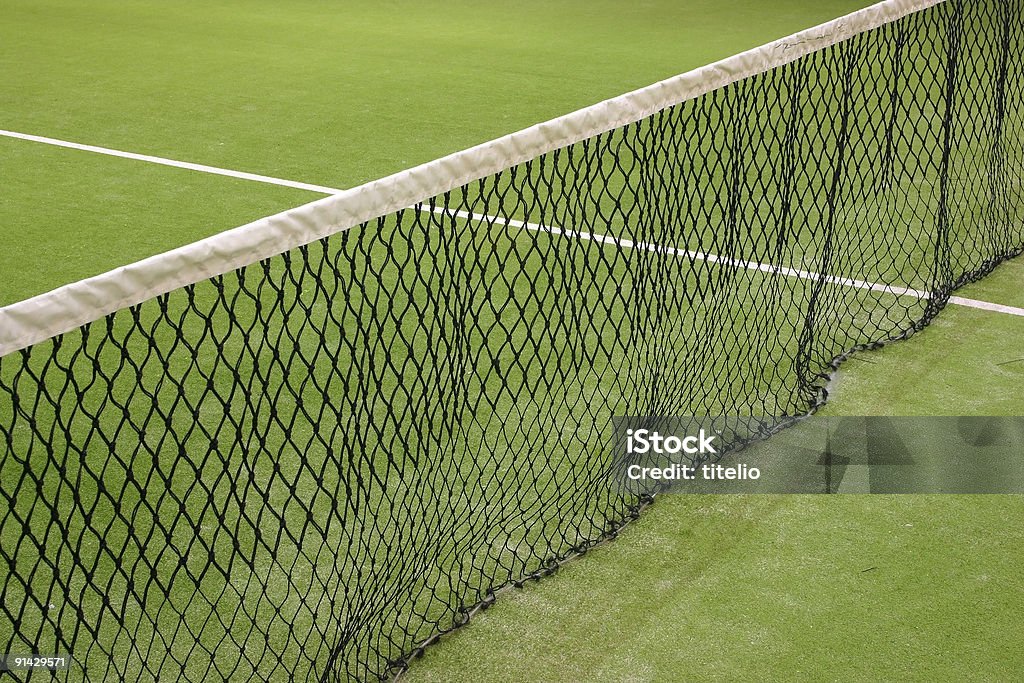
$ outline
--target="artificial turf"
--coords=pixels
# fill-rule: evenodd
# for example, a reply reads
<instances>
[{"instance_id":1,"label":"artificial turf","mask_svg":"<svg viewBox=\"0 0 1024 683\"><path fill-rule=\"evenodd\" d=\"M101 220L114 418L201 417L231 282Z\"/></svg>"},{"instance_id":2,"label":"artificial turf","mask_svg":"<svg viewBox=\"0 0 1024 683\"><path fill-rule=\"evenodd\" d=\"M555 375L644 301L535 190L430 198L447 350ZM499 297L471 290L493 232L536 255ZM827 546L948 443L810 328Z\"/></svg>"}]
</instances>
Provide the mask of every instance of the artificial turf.
<instances>
[{"instance_id":1,"label":"artificial turf","mask_svg":"<svg viewBox=\"0 0 1024 683\"><path fill-rule=\"evenodd\" d=\"M443 639L410 668L405 681L565 681L876 680L975 681L1013 680L1024 665L1024 645L1016 634L1024 600L1024 570L1017 559L1024 540L1018 521L1024 517L1024 500L1019 496L916 495L762 496L665 495L619 537L566 566L552 578L504 594L491 609L478 614L469 626ZM1024 409L1024 318L950 306L929 327L909 340L857 355L840 370L824 415L1020 415ZM964 289L961 294L1019 303L1024 262L1008 261L986 280Z\"/></svg>"},{"instance_id":2,"label":"artificial turf","mask_svg":"<svg viewBox=\"0 0 1024 683\"><path fill-rule=\"evenodd\" d=\"M594 103L827 20L868 4L867 0L779 0L770 6L751 0L722 8L718 2L546 2L534 0L507 3L423 2L232 1L156 3L134 0L46 1L0 0L0 128L334 187L350 187ZM318 197L255 183L242 183L26 142L0 140L4 192L0 193L0 241L9 254L0 286L0 305L151 255Z\"/></svg>"},{"instance_id":3,"label":"artificial turf","mask_svg":"<svg viewBox=\"0 0 1024 683\"><path fill-rule=\"evenodd\" d=\"M0 162L5 170L4 191L0 196L0 241L4 246L4 277L0 284L0 307L49 290L57 286L98 274L209 235L212 229L227 228L319 198L317 194L265 184L255 187L248 181L93 154L0 136Z\"/></svg>"},{"instance_id":4,"label":"artificial turf","mask_svg":"<svg viewBox=\"0 0 1024 683\"><path fill-rule=\"evenodd\" d=\"M348 7L344 13L327 3L182 5L115 4L11 6L2 58L29 62L31 68L8 72L3 85L17 95L0 103L5 128L343 187L467 146L850 10L861 3L787 2L765 13L761 2L731 8L725 24L718 4L644 4L616 14L604 6L523 4L482 9L466 4ZM793 540L780 565L808 563L807 551L847 519L857 534L882 543L887 521L885 500L792 499L787 502L746 498L720 512L687 501L654 507L677 511L661 534L667 546L684 555L682 580L663 587L676 601L649 592L667 626L634 627L642 655L605 665L594 656L567 668L548 668L569 651L593 652L590 630L567 628L559 607L527 620L548 647L514 646L494 637L484 649L530 652L532 663L515 670L493 661L487 669L528 679L672 676L679 669L655 662L662 632L678 636L689 623L668 622L676 604L693 607L686 619L709 618L708 634L762 618L761 643L793 636L776 660L755 650L746 658L738 647L722 653L716 671L744 676L806 670L803 641L784 627L787 611L812 611L821 601L821 587L808 580L805 592L791 591L784 571L771 581L760 574L769 606L754 614L751 602L687 603L691 584L706 580L708 602L723 592L707 568L723 566L722 581L741 582L764 564L773 537ZM3 162L37 177L16 199L0 198L0 225L19 244L17 286L10 300L228 227L303 197L303 193L156 168L131 175L132 163L49 148L32 157L32 143L10 142ZM980 554L998 580L1012 579L1001 537L984 536L996 517L1019 515L1015 500L974 506L956 499L923 499L905 504L907 517L921 524L927 510L950 526L971 515L961 526L985 542ZM876 397L887 402L889 384L914 385L918 368L900 362L873 380ZM988 316L958 318L974 338L981 319L989 340L982 350L1004 352L1005 321L988 324ZM459 656L432 653L440 668L422 673L450 680L480 675L482 670L460 668ZM217 612L251 609L266 616L297 595L277 596L270 591L250 605L218 605ZM930 375L957 375L945 342L928 351ZM844 559L862 559L846 535L833 534L837 544L822 556L838 568ZM940 581L952 559L935 555L926 600L956 583ZM591 631L622 633L613 613L590 610ZM659 566L658 554L639 547L625 567ZM965 377L945 386L993 389L983 376ZM921 636L919 651L940 646L945 632L936 629ZM989 630L964 628L976 651L992 638ZM862 596L841 583L835 601L842 609ZM1015 605L986 601L1001 625ZM934 533L910 548L920 554L939 547ZM986 671L997 675L1018 661L1008 654ZM847 621L849 629L877 614L868 606ZM621 603L598 592L581 607ZM848 612L827 607L818 616L817 626ZM879 670L876 661L859 668L842 659L851 675ZM304 577L275 576L272 587L281 590ZM73 225L73 260L60 251ZM56 203L46 189L62 187L71 195ZM321 625L340 615L302 615ZM838 637L819 646L824 653L836 650ZM709 25L686 20L717 16ZM1014 412L1015 399L1006 397L1005 411ZM915 395L903 395L903 405L914 405ZM44 219L33 209L46 203ZM217 664L231 666L229 652Z\"/></svg>"}]
</instances>

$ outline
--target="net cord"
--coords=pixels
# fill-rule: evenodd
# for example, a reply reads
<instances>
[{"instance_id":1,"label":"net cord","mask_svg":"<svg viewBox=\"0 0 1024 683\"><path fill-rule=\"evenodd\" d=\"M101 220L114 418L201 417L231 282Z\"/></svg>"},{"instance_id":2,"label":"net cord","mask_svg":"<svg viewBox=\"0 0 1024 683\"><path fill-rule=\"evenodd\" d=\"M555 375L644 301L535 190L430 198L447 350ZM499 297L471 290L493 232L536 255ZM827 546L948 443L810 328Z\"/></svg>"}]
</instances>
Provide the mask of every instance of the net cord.
<instances>
[{"instance_id":1,"label":"net cord","mask_svg":"<svg viewBox=\"0 0 1024 683\"><path fill-rule=\"evenodd\" d=\"M741 80L783 66L803 56L941 3L946 0L888 0L736 55L505 136L271 216L10 305L0 309L0 356L7 355L166 293L242 268L377 218L413 206L478 179L485 178L552 151L644 119L650 115Z\"/></svg>"}]
</instances>

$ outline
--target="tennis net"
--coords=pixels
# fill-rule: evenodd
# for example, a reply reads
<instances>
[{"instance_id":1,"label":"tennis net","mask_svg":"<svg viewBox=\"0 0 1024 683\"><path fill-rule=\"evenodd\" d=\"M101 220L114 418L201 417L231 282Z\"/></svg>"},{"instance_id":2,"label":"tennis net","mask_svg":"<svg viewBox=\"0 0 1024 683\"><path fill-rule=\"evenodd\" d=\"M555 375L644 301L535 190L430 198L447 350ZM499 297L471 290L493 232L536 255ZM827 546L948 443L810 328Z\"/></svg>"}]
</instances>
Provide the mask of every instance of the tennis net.
<instances>
[{"instance_id":1,"label":"tennis net","mask_svg":"<svg viewBox=\"0 0 1024 683\"><path fill-rule=\"evenodd\" d=\"M929 323L956 289L1024 249L1021 209L1022 2L890 0L808 31L515 134L0 310L0 652L69 653L68 680L331 680L387 678L425 646L494 600L496 591L551 572L564 560L614 536L657 491L626 486L614 476L613 415L770 415L755 433L733 435L733 444L760 435L823 404L830 374L850 353L905 337Z\"/></svg>"}]
</instances>

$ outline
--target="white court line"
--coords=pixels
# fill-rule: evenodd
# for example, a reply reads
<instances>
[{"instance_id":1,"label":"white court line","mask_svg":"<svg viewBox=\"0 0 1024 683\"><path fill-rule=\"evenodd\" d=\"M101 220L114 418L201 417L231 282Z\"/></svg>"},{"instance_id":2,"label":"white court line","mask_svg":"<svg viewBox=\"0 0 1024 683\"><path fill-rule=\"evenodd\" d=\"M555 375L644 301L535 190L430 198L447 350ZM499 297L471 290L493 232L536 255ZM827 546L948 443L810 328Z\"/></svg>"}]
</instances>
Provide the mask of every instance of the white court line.
<instances>
[{"instance_id":1,"label":"white court line","mask_svg":"<svg viewBox=\"0 0 1024 683\"><path fill-rule=\"evenodd\" d=\"M450 211L444 207L435 207L434 212L482 222L495 222L513 227L556 234L577 239L591 240L624 248L638 249L650 252L689 257L694 260L726 265L778 275L814 281L821 279L829 283L853 288L883 292L899 296L907 296L922 299L929 298L929 293L909 288L879 284L860 280L835 276L824 276L815 272L738 259L651 243L638 242L609 236L540 225L513 219L503 219L481 214L475 215L465 211ZM949 302L957 305L1024 317L1024 308L1014 307L955 296L950 296Z\"/></svg>"},{"instance_id":2,"label":"white court line","mask_svg":"<svg viewBox=\"0 0 1024 683\"><path fill-rule=\"evenodd\" d=\"M1024 316L1024 308L1014 307L955 296L951 296L948 302L957 305L1013 315Z\"/></svg>"},{"instance_id":3,"label":"white court line","mask_svg":"<svg viewBox=\"0 0 1024 683\"><path fill-rule=\"evenodd\" d=\"M133 153L102 147L77 143L46 137L27 134L4 130L0 130L0 136L13 138L56 146L146 162L218 175L300 189L329 195L338 194L341 190L318 185L288 180L187 162L178 161L160 157Z\"/></svg>"},{"instance_id":4,"label":"white court line","mask_svg":"<svg viewBox=\"0 0 1024 683\"><path fill-rule=\"evenodd\" d=\"M736 259L649 243L637 242L589 232L569 230L521 221L461 211L451 211L445 207L434 207L433 213L455 216L464 219L499 224L574 238L651 252L682 256L711 263L730 265L741 268L813 281L821 279L832 284L923 299L928 298L928 293L917 290L834 276L823 276L818 273L756 262ZM201 172L332 195L342 193L341 189L199 164L128 152L0 129L0 135L23 140ZM948 303L994 312L1024 317L1024 309L951 295Z\"/></svg>"}]
</instances>

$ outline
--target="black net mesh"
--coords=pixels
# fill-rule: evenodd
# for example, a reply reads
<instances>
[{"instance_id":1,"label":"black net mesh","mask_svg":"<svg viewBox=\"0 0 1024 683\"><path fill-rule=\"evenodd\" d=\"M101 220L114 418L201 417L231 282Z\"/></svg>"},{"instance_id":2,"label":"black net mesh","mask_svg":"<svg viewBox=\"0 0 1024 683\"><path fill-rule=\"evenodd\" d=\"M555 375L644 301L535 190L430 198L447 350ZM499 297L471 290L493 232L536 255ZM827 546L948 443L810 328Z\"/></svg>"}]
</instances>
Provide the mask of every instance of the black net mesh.
<instances>
[{"instance_id":1,"label":"black net mesh","mask_svg":"<svg viewBox=\"0 0 1024 683\"><path fill-rule=\"evenodd\" d=\"M824 402L827 374L847 353L906 336L929 322L956 288L1022 250L1022 2L948 2L662 112L261 263L146 302L0 360L0 652L69 653L74 663L55 677L70 680L329 680L386 678L437 635L460 625L499 589L551 571L561 560L611 536L640 510L654 491L625 490L610 475L613 415L802 415ZM14 671L15 678L50 680L51 672Z\"/></svg>"}]
</instances>

